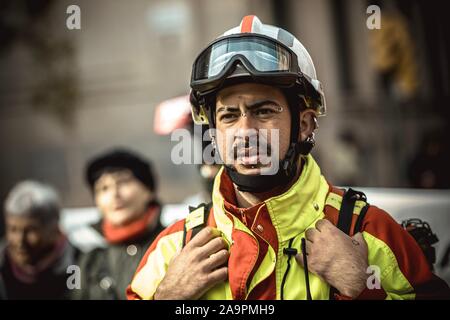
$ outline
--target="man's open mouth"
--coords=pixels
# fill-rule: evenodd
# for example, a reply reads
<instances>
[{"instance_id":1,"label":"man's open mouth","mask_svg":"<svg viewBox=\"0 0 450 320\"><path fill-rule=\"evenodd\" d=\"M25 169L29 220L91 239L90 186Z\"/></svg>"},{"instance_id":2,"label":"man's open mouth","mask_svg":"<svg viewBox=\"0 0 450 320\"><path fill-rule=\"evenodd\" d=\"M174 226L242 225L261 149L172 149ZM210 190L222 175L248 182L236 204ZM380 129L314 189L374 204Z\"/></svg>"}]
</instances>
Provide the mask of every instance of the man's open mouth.
<instances>
[{"instance_id":1,"label":"man's open mouth","mask_svg":"<svg viewBox=\"0 0 450 320\"><path fill-rule=\"evenodd\" d=\"M267 154L263 153L259 153L259 150L256 148L241 148L237 153L235 157L237 164L250 168L258 168L266 166L270 161L268 161L269 156Z\"/></svg>"},{"instance_id":2,"label":"man's open mouth","mask_svg":"<svg viewBox=\"0 0 450 320\"><path fill-rule=\"evenodd\" d=\"M254 165L258 164L259 156L258 150L254 147L249 147L251 148L240 148L235 155L235 159L239 164L246 165Z\"/></svg>"}]
</instances>

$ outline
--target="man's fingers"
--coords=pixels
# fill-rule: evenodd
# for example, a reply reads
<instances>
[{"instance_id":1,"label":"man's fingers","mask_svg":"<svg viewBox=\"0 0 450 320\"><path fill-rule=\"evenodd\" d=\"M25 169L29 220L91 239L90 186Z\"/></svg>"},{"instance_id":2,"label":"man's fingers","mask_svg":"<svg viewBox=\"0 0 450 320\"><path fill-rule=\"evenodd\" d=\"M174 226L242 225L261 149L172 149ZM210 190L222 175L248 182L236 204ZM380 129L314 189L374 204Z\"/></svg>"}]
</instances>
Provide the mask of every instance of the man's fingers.
<instances>
[{"instance_id":1,"label":"man's fingers","mask_svg":"<svg viewBox=\"0 0 450 320\"><path fill-rule=\"evenodd\" d=\"M226 249L227 248L227 244L225 240L221 237L216 237L211 240L200 248L199 253L200 258L203 258L208 257L222 249Z\"/></svg>"},{"instance_id":2,"label":"man's fingers","mask_svg":"<svg viewBox=\"0 0 450 320\"><path fill-rule=\"evenodd\" d=\"M295 258L298 264L299 263L303 268L304 266L303 259L303 255L301 251L300 251L296 254Z\"/></svg>"},{"instance_id":3,"label":"man's fingers","mask_svg":"<svg viewBox=\"0 0 450 320\"><path fill-rule=\"evenodd\" d=\"M306 240L311 241L309 242L314 242L314 238L315 240L319 235L319 231L317 229L313 228L308 228L310 229L306 230L305 235Z\"/></svg>"},{"instance_id":4,"label":"man's fingers","mask_svg":"<svg viewBox=\"0 0 450 320\"><path fill-rule=\"evenodd\" d=\"M358 232L352 237L352 241L354 245L360 248L360 250L361 250L367 254L368 248L367 249L367 244L362 234L363 233Z\"/></svg>"},{"instance_id":5,"label":"man's fingers","mask_svg":"<svg viewBox=\"0 0 450 320\"><path fill-rule=\"evenodd\" d=\"M229 255L228 251L225 249L217 252L213 254L205 261L206 267L208 271L213 270L223 265L228 261Z\"/></svg>"},{"instance_id":6,"label":"man's fingers","mask_svg":"<svg viewBox=\"0 0 450 320\"><path fill-rule=\"evenodd\" d=\"M197 235L193 237L191 241L190 240L186 246L187 247L200 247L204 245L214 238L220 236L220 231L219 231L215 228L210 227L208 226L201 230Z\"/></svg>"},{"instance_id":7,"label":"man's fingers","mask_svg":"<svg viewBox=\"0 0 450 320\"><path fill-rule=\"evenodd\" d=\"M208 282L210 285L214 285L220 282L225 281L227 280L228 276L228 267L225 266L225 267L220 268L215 270L208 274Z\"/></svg>"},{"instance_id":8,"label":"man's fingers","mask_svg":"<svg viewBox=\"0 0 450 320\"><path fill-rule=\"evenodd\" d=\"M170 260L169 263L170 265L175 259L176 261L176 258L180 255L181 251L182 250L177 250Z\"/></svg>"},{"instance_id":9,"label":"man's fingers","mask_svg":"<svg viewBox=\"0 0 450 320\"><path fill-rule=\"evenodd\" d=\"M303 253L301 249L301 247L299 251L298 249L298 252L295 257L296 261L303 267L304 267L303 258L304 258ZM305 242L306 255L309 256L311 253L311 247L313 244L313 243L307 240Z\"/></svg>"},{"instance_id":10,"label":"man's fingers","mask_svg":"<svg viewBox=\"0 0 450 320\"><path fill-rule=\"evenodd\" d=\"M360 242L365 242L364 238L363 237L361 232L357 232L359 233L354 234L352 238L352 239L357 240L355 241L362 243Z\"/></svg>"},{"instance_id":11,"label":"man's fingers","mask_svg":"<svg viewBox=\"0 0 450 320\"><path fill-rule=\"evenodd\" d=\"M321 219L316 222L315 227L318 231L322 232L323 231L327 228L331 226L333 226L331 222L329 220L325 219Z\"/></svg>"}]
</instances>

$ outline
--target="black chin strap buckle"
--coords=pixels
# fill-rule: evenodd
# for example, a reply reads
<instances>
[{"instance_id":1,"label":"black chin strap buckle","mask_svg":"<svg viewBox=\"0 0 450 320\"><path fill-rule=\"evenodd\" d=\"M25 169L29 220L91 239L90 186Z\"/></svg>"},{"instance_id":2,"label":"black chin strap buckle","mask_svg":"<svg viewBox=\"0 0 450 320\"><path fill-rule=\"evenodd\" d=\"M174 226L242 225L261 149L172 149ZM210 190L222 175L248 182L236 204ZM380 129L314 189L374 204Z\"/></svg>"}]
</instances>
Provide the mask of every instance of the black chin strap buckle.
<instances>
[{"instance_id":1,"label":"black chin strap buckle","mask_svg":"<svg viewBox=\"0 0 450 320\"><path fill-rule=\"evenodd\" d=\"M297 152L295 143L292 143L287 152L285 158L282 163L282 168L283 170L286 174L286 176L290 176L291 175L291 171L296 169L294 168L294 163L296 159Z\"/></svg>"},{"instance_id":2,"label":"black chin strap buckle","mask_svg":"<svg viewBox=\"0 0 450 320\"><path fill-rule=\"evenodd\" d=\"M299 154L304 155L308 155L311 151L315 145L315 140L313 135L309 136L305 139L305 140L298 143L297 145Z\"/></svg>"}]
</instances>

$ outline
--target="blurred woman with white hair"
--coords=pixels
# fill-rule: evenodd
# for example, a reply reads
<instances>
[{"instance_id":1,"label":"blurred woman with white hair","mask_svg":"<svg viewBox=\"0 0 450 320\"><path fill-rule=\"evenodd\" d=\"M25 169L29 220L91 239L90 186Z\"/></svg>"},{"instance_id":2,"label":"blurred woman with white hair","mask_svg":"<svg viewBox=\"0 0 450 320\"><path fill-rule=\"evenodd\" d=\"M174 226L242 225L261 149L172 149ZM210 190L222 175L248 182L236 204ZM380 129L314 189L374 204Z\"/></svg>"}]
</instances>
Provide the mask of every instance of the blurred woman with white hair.
<instances>
[{"instance_id":1,"label":"blurred woman with white hair","mask_svg":"<svg viewBox=\"0 0 450 320\"><path fill-rule=\"evenodd\" d=\"M0 245L0 292L7 299L62 299L69 298L68 277L72 275L68 270L69 266L73 265L79 251L73 247L59 228L60 202L57 192L50 186L34 181L21 181L11 190L5 201L4 206L6 233L6 238Z\"/></svg>"}]
</instances>

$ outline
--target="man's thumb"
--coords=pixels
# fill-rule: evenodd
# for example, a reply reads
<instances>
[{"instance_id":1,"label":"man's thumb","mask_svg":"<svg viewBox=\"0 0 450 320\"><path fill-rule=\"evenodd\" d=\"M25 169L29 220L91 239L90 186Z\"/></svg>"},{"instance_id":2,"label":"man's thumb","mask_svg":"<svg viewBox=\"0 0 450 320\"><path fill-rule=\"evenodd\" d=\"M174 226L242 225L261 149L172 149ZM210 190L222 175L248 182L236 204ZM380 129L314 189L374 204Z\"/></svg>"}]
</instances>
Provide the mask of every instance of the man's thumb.
<instances>
[{"instance_id":1,"label":"man's thumb","mask_svg":"<svg viewBox=\"0 0 450 320\"><path fill-rule=\"evenodd\" d=\"M178 249L177 249L171 258L169 262L169 264L173 262L180 254L181 252L181 248L180 248Z\"/></svg>"},{"instance_id":2,"label":"man's thumb","mask_svg":"<svg viewBox=\"0 0 450 320\"><path fill-rule=\"evenodd\" d=\"M357 232L352 238L352 240L355 246L357 246L366 252L367 252L367 244L362 234L363 233Z\"/></svg>"},{"instance_id":3,"label":"man's thumb","mask_svg":"<svg viewBox=\"0 0 450 320\"><path fill-rule=\"evenodd\" d=\"M299 263L303 268L304 266L303 259L303 255L300 249L297 254L296 253L295 258L298 264Z\"/></svg>"}]
</instances>

